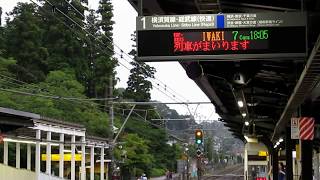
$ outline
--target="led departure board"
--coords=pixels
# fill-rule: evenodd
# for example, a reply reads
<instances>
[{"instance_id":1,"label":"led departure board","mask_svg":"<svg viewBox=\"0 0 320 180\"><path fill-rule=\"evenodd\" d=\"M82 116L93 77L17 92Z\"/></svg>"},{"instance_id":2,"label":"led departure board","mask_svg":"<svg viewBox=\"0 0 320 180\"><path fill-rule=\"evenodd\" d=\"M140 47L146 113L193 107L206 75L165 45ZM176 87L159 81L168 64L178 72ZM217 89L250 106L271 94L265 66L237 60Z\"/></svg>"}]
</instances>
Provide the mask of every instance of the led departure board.
<instances>
[{"instance_id":1,"label":"led departure board","mask_svg":"<svg viewBox=\"0 0 320 180\"><path fill-rule=\"evenodd\" d=\"M261 58L284 57L301 57L305 56L306 48L306 28L301 14L294 14L297 16L294 24L287 16L279 18L275 20L268 20L264 21L265 15L261 17L253 14L242 14L236 17L240 21L236 21L233 16L229 15L225 16L201 16L197 18L193 18L195 22L187 23L186 21L192 21L192 16L181 18L174 17L162 18L157 17L149 20L156 23L152 26L142 23L148 19L140 19L141 23L138 29L137 34L138 38L137 42L138 48L138 60L145 61L178 60L197 60L236 59L237 57L246 58ZM172 22L182 20L185 22L175 24ZM169 23L159 23L165 21Z\"/></svg>"}]
</instances>

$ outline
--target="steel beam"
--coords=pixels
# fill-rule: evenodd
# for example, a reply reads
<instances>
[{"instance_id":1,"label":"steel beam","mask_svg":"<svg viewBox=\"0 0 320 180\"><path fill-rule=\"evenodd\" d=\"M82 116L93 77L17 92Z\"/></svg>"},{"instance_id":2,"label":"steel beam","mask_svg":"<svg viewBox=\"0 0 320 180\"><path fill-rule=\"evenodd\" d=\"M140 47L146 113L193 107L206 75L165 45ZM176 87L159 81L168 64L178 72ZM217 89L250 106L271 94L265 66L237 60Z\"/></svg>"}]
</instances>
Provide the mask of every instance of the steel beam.
<instances>
[{"instance_id":1,"label":"steel beam","mask_svg":"<svg viewBox=\"0 0 320 180\"><path fill-rule=\"evenodd\" d=\"M318 57L320 54L320 35L319 35L317 40L303 71L296 85L280 118L277 124L276 123L276 127L272 136L272 141L273 141L278 137L280 133L282 133L286 126L289 122L292 115L297 109L311 94L311 92L315 90L314 88L318 86L316 85L320 82L317 74L316 76L313 72L320 69L320 67L316 65L320 62L320 58Z\"/></svg>"}]
</instances>

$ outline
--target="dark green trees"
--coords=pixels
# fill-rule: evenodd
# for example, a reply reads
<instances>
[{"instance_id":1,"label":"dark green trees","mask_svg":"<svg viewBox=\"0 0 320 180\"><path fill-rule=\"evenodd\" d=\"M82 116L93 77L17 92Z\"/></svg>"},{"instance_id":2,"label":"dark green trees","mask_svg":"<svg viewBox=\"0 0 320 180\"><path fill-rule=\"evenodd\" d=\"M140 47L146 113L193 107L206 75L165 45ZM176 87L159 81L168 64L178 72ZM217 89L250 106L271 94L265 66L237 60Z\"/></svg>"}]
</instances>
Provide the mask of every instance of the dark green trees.
<instances>
[{"instance_id":1,"label":"dark green trees","mask_svg":"<svg viewBox=\"0 0 320 180\"><path fill-rule=\"evenodd\" d=\"M155 72L156 72L155 68L150 66L144 62L140 62L132 61L131 63L133 67L130 71L131 75L130 75L127 83L128 87L126 89L124 93L124 97L128 99L132 99L132 100L140 102L149 101L151 100L151 96L150 92L152 88L152 84L149 79L154 77ZM133 49L129 54L133 56L135 60L136 56L137 52L136 53L135 45L133 45ZM132 41L136 42L136 37L135 32L132 36Z\"/></svg>"},{"instance_id":2,"label":"dark green trees","mask_svg":"<svg viewBox=\"0 0 320 180\"><path fill-rule=\"evenodd\" d=\"M115 73L115 68L117 65L117 60L112 57L114 53L112 34L112 25L115 23L111 20L114 14L112 12L113 8L110 0L99 0L99 7L97 11L101 17L101 21L97 22L101 30L101 34L102 35L98 36L100 49L99 51L99 55L96 59L94 64L95 68L95 74L94 79L97 93L98 97L107 97L108 91L112 85L113 88L116 83L115 77L116 71Z\"/></svg>"},{"instance_id":3,"label":"dark green trees","mask_svg":"<svg viewBox=\"0 0 320 180\"><path fill-rule=\"evenodd\" d=\"M35 6L31 4L19 3L13 10L10 14L14 19L11 21L7 20L7 26L5 30L6 52L6 56L13 57L17 60L17 64L15 66L11 67L11 71L16 74L18 79L28 82L38 82L44 80L48 71L48 53L47 48L43 46L42 37L43 39L44 31L40 26L41 22Z\"/></svg>"},{"instance_id":4,"label":"dark green trees","mask_svg":"<svg viewBox=\"0 0 320 180\"><path fill-rule=\"evenodd\" d=\"M111 94L109 90L116 85L115 70L118 61L113 56L114 46L112 42L112 5L110 0L101 0L98 11L90 10L86 18L83 14L87 9L85 0L51 0L47 1L41 0L42 6L38 8L37 4L20 3L10 14L11 16L0 30L0 106L4 107L33 112L46 116L85 125L90 134L104 137L108 137L109 130L108 121L108 114L104 112L102 103L88 99L95 97L104 98ZM128 127L121 135L120 140L128 142L126 146L128 153L128 160L125 164L126 168L131 170L135 168L149 173L162 172L167 168L173 169L175 161L179 154L176 147L172 147L166 144L167 138L165 131L157 126L151 126L149 121L143 122L136 116L132 116L128 123ZM137 101L150 101L152 84L149 80L154 77L155 69L147 64L132 62L133 66L126 90L122 90L125 97ZM115 113L115 122L120 122L121 116ZM149 111L147 119L151 119L153 114ZM73 97L65 100L61 97ZM150 109L145 106L140 108ZM115 105L115 109L120 107Z\"/></svg>"}]
</instances>

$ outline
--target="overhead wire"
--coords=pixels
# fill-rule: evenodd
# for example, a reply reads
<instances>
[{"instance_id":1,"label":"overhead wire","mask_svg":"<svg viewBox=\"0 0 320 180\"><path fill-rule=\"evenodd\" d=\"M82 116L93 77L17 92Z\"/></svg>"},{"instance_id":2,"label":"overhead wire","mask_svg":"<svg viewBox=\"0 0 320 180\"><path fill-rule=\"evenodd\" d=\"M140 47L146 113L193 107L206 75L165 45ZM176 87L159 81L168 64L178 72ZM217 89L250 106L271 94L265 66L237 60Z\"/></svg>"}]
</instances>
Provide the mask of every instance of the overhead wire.
<instances>
[{"instance_id":1,"label":"overhead wire","mask_svg":"<svg viewBox=\"0 0 320 180\"><path fill-rule=\"evenodd\" d=\"M89 35L93 37L94 37L94 39L101 43L111 51L118 55L123 55L121 54L116 52L102 41L98 39L91 33L86 30L85 27L82 26L73 19L67 15L58 8L55 7L50 1L46 0L43 1L45 1L56 10L71 21L80 28L84 31ZM173 98L169 95L165 93L165 92L154 86L154 88L158 90L160 92L168 97L172 100L178 102L178 101ZM43 7L36 3L32 0L30 0L31 2L35 4L41 8L43 8ZM123 66L130 71L130 68L127 67L118 61L119 64ZM140 70L141 74L142 73L144 72ZM72 28L70 29L74 31L74 29ZM54 17L58 18L55 16L54 16Z\"/></svg>"},{"instance_id":2,"label":"overhead wire","mask_svg":"<svg viewBox=\"0 0 320 180\"><path fill-rule=\"evenodd\" d=\"M0 91L4 91L12 93L14 93L22 95L34 96L51 99L62 100L68 100L87 101L92 101L111 100L116 98L92 98L90 99L86 98L70 97L66 97L54 95L48 91L45 92L48 94L37 94L34 92L41 92L42 88L33 84L29 84L25 82L0 74L0 81L4 81L7 83L11 84L10 87L11 88L24 88L27 90L33 91L31 92L27 92L19 90L13 89L9 89L1 88L0 86ZM156 109L154 108L151 108L147 109L135 109L135 111L156 111ZM36 89L32 89L27 87L21 84L32 85L37 88ZM95 105L102 107L111 107L111 105L106 105L98 104L98 103ZM114 109L127 110L131 110L129 109L121 108L117 107L114 107ZM6 77L10 79L11 80L6 80L1 78L2 77ZM15 83L15 81L19 82L22 84ZM14 81L9 81L12 80Z\"/></svg>"},{"instance_id":3,"label":"overhead wire","mask_svg":"<svg viewBox=\"0 0 320 180\"><path fill-rule=\"evenodd\" d=\"M103 34L105 38L106 37L109 41L109 42L113 44L113 46L119 49L121 53L121 58L122 56L122 54L124 54L128 57L133 61L137 61L133 58L120 47L116 44L115 44L111 38ZM158 79L154 77L153 79L157 80L159 82L165 86L164 88L167 88L174 92L175 94L172 95L177 95L181 97L183 97L181 98L188 101L188 99L187 99L175 91L170 87L165 84L165 83ZM85 19L86 19L86 16L82 13L74 6L69 2L66 0L64 1L69 4L75 11ZM137 62L139 66L145 70L146 70L145 67L140 65L139 62ZM87 21L91 26L96 27L94 24L88 21ZM126 60L129 64L130 62L125 59L123 60ZM168 92L170 93L169 90Z\"/></svg>"},{"instance_id":4,"label":"overhead wire","mask_svg":"<svg viewBox=\"0 0 320 180\"><path fill-rule=\"evenodd\" d=\"M117 97L113 98L86 98L72 97L68 97L53 95L44 95L32 93L20 91L18 90L12 90L8 89L0 88L0 90L4 91L13 92L26 95L35 96L44 97L54 99L72 100L87 101L98 101L113 100L118 99ZM0 78L0 81L3 80L8 83L19 86L28 90L36 91L40 91L43 89L39 87L36 89L31 89L26 86L24 86L20 84L3 79ZM32 85L33 84L29 84L24 82L24 84ZM4 75L0 74L0 76L4 77ZM21 82L23 81L18 81Z\"/></svg>"},{"instance_id":5,"label":"overhead wire","mask_svg":"<svg viewBox=\"0 0 320 180\"><path fill-rule=\"evenodd\" d=\"M16 90L0 88L0 91L5 91L7 92L19 94L31 96L35 96L45 98L60 100L83 100L85 99L75 98L66 98L59 96L51 96L39 94L25 92ZM140 118L144 120L144 122L149 124L158 128L162 128L161 126L150 122L145 119L139 114L136 112L134 111L143 111L147 112L149 110L153 110L156 112L157 112L156 109L136 109L132 112L135 114ZM9 78L12 80L14 80L22 83L23 84L27 84L27 85L29 84L22 81L17 80L13 78ZM119 115L123 116L125 115L117 112L114 112L114 113ZM125 110L129 110L127 109L119 108L115 107L115 109ZM169 135L174 136L176 135L170 134L172 133L167 132ZM22 84L13 83L13 85L20 85ZM2 76L1 73L0 76ZM9 82L11 81L6 81ZM104 106L106 105L101 105ZM159 114L158 115L161 117ZM99 105L98 103L97 105Z\"/></svg>"},{"instance_id":6,"label":"overhead wire","mask_svg":"<svg viewBox=\"0 0 320 180\"><path fill-rule=\"evenodd\" d=\"M122 53L126 54L128 57L134 61L135 60L122 50L118 45L117 48L121 50L121 54L118 53L111 48L103 42L97 38L89 32L82 26L74 20L59 9L55 7L54 6L50 1L45 0L47 3L60 13L71 21L79 27L89 35L93 37L95 38L93 39L103 44L110 50L121 57L122 57ZM178 102L176 99L178 99L178 98L174 96L173 98L161 90L155 86L153 87L174 101ZM166 90L166 88L171 89L172 91L172 89L161 81L159 80L159 81L165 85L165 91L166 91L171 94L173 94ZM130 70L130 68L129 68L120 62L118 60L118 63L127 69ZM71 4L74 9L85 18L85 16L81 13ZM73 31L75 31L75 29L67 25L62 21L66 26ZM29 0L41 8L44 8L32 0ZM106 37L110 40L113 45L115 45L109 37L105 36ZM131 63L126 60L127 59L121 58L125 60L129 63ZM56 18L61 21L60 19L53 15ZM187 109L189 109L188 105L187 104ZM153 79L157 80L159 79L154 78ZM90 24L94 26L96 25L92 24ZM179 93L174 92L177 94ZM99 46L100 48L102 47L100 46Z\"/></svg>"}]
</instances>

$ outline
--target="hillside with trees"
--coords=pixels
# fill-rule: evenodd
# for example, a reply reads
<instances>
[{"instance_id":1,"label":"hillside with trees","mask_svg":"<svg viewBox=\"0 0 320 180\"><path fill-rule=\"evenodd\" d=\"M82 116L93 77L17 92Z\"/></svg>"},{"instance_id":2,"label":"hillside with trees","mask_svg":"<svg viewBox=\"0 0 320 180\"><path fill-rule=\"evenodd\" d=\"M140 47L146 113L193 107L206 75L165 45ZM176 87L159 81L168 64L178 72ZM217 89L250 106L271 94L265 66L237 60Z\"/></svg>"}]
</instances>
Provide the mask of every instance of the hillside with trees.
<instances>
[{"instance_id":1,"label":"hillside with trees","mask_svg":"<svg viewBox=\"0 0 320 180\"><path fill-rule=\"evenodd\" d=\"M118 64L118 60L114 56L114 49L112 41L113 9L110 0L100 0L98 10L88 9L86 0L75 0L69 1L51 0L49 1L42 1L40 6L33 3L20 3L8 14L9 16L0 28L0 106L25 111L37 113L47 117L82 124L86 127L89 134L107 138L111 136L109 126L109 112L110 104L107 100L116 96L137 101L150 101L150 92L152 85L148 79L153 78L155 69L145 64L137 63L133 61L127 89L115 89L117 78L115 68ZM144 172L151 176L160 176L168 169L175 170L176 162L181 153L180 147L175 145L171 146L167 144L168 137L161 123L152 123L150 119L159 117L155 111L149 112L145 120L142 112L152 107L139 105L131 116L126 127L119 140L124 145L115 147L115 154L117 165L120 166L125 176L132 176L139 175ZM129 106L114 105L115 126L119 128L127 115ZM133 59L135 54L131 52ZM86 10L88 15L84 16Z\"/></svg>"}]
</instances>

